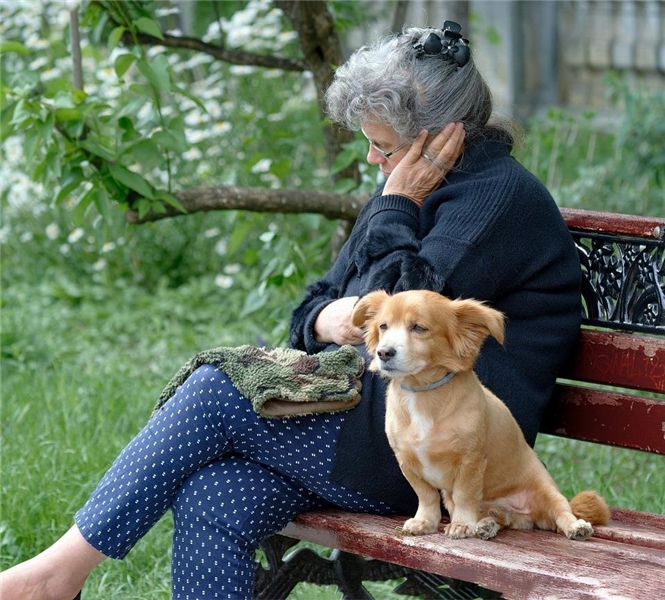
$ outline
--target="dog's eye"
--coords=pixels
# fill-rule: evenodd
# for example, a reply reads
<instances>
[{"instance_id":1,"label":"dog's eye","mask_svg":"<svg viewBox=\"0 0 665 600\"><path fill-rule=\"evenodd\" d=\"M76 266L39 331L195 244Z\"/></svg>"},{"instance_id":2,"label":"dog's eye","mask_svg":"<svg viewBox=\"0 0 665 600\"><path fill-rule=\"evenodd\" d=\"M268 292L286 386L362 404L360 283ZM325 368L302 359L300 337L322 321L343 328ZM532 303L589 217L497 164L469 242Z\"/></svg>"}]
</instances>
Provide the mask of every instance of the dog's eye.
<instances>
[{"instance_id":1,"label":"dog's eye","mask_svg":"<svg viewBox=\"0 0 665 600\"><path fill-rule=\"evenodd\" d=\"M385 331L389 328L388 327L386 323L380 323L379 326L379 330L384 331Z\"/></svg>"},{"instance_id":2,"label":"dog's eye","mask_svg":"<svg viewBox=\"0 0 665 600\"><path fill-rule=\"evenodd\" d=\"M411 327L411 331L417 333L422 333L427 331L427 328L421 325L416 323Z\"/></svg>"}]
</instances>

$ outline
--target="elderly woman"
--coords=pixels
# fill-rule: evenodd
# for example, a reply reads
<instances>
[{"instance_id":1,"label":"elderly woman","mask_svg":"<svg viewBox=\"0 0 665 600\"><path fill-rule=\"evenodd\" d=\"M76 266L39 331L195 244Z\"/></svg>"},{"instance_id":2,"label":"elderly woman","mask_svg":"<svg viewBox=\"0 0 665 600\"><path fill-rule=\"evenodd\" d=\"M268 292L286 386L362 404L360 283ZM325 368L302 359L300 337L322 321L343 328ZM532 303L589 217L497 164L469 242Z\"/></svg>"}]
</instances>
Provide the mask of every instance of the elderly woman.
<instances>
[{"instance_id":1,"label":"elderly woman","mask_svg":"<svg viewBox=\"0 0 665 600\"><path fill-rule=\"evenodd\" d=\"M406 28L403 33L359 50L338 70L326 96L330 119L360 131L370 142L366 161L379 167L385 179L364 208L331 271L310 287L292 316L290 346L314 354L338 349L342 344L362 345L362 331L351 324L350 315L357 298L379 287L390 292L425 288L452 297L472 297L486 301L508 317L505 346L487 341L475 368L481 380L508 404L530 443L534 443L541 415L554 387L555 378L577 335L580 311L579 268L575 248L551 196L540 182L511 157L512 135L508 127L492 122L492 98L455 23L446 22L443 29ZM172 585L174 598L251 598L253 585L253 554L262 539L276 532L303 510L332 505L355 511L383 513L414 511L417 500L393 457L384 432L384 383L370 372L363 375L362 401L352 410L286 419L266 419L257 413L220 368L206 364L195 371L122 452L75 518L75 525L48 550L3 574L3 599L56 598L70 600L78 593L92 569L108 557L122 558L169 508L174 518Z\"/></svg>"}]
</instances>

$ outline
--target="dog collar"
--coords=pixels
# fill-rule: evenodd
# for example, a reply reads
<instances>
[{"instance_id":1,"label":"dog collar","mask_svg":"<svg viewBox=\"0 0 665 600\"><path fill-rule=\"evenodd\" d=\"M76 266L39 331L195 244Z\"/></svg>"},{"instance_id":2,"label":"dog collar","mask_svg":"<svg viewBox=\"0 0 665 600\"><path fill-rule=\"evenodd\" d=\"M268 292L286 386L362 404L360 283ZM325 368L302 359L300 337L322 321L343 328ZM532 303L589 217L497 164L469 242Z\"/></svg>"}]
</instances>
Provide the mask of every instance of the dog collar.
<instances>
[{"instance_id":1,"label":"dog collar","mask_svg":"<svg viewBox=\"0 0 665 600\"><path fill-rule=\"evenodd\" d=\"M400 383L400 387L406 391L415 392L422 392L432 390L444 385L450 382L456 373L452 371L448 373L441 379L428 385L420 387L411 387L403 383Z\"/></svg>"}]
</instances>

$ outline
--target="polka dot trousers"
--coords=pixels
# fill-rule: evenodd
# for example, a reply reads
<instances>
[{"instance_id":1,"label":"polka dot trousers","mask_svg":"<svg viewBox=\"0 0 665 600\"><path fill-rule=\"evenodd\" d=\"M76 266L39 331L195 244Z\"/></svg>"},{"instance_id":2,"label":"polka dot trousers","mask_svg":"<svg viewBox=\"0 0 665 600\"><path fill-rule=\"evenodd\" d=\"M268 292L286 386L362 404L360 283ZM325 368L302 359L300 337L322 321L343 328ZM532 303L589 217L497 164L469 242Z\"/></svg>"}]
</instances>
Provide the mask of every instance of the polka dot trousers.
<instances>
[{"instance_id":1,"label":"polka dot trousers","mask_svg":"<svg viewBox=\"0 0 665 600\"><path fill-rule=\"evenodd\" d=\"M382 513L391 512L389 506L328 481L333 464L336 442L345 412L284 419L266 419L257 416L248 400L242 396L223 372L210 365L204 365L194 372L167 403L121 453L75 518L78 529L89 543L109 557L122 558L170 507L174 520L172 575L173 597L177 599L219 598L248 599L252 597L254 552L262 539L280 530L299 512L330 504L352 510Z\"/></svg>"}]
</instances>

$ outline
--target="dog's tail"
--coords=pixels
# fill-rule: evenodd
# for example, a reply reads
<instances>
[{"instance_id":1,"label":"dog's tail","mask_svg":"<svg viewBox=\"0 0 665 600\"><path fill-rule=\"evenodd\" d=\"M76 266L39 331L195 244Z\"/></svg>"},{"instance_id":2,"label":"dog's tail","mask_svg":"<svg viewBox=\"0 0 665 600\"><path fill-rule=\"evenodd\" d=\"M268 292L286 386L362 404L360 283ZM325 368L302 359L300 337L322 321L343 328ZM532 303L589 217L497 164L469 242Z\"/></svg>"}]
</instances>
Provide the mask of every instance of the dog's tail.
<instances>
[{"instance_id":1,"label":"dog's tail","mask_svg":"<svg viewBox=\"0 0 665 600\"><path fill-rule=\"evenodd\" d=\"M579 519L585 520L593 525L606 525L610 519L610 511L604 499L593 491L584 491L579 493L569 501L573 514Z\"/></svg>"}]
</instances>

